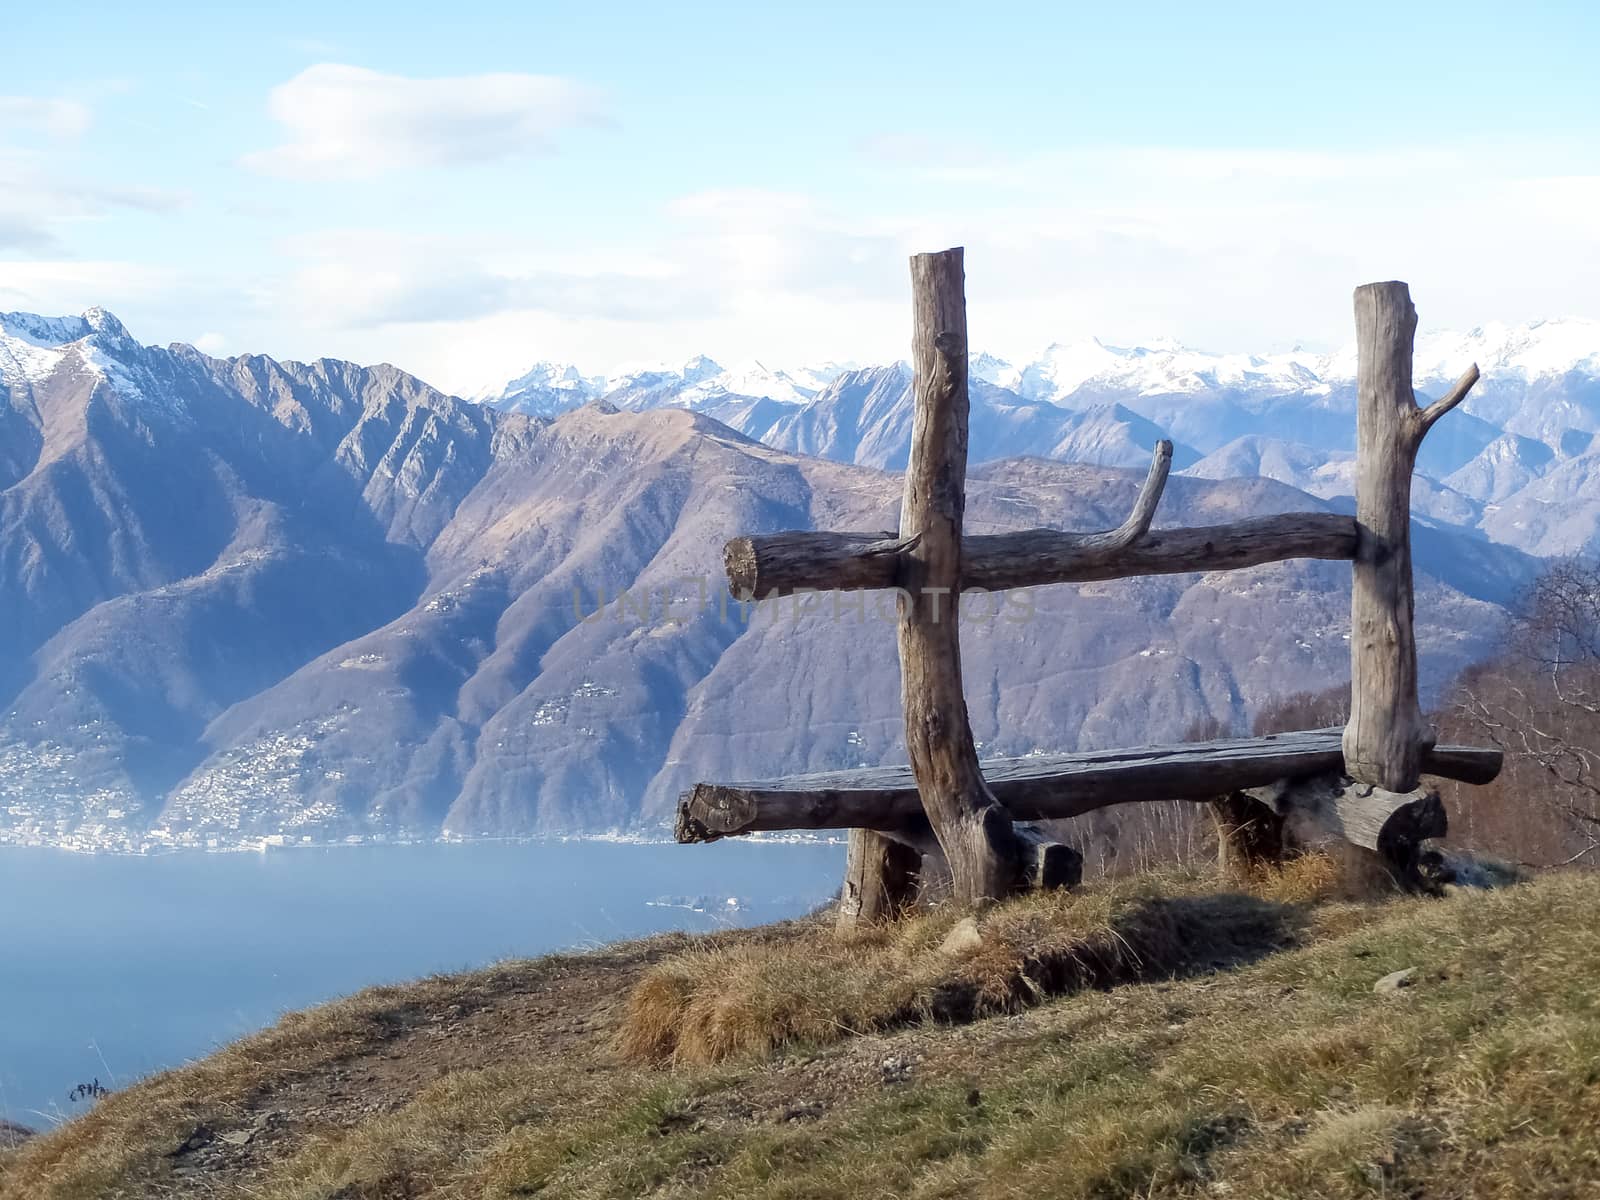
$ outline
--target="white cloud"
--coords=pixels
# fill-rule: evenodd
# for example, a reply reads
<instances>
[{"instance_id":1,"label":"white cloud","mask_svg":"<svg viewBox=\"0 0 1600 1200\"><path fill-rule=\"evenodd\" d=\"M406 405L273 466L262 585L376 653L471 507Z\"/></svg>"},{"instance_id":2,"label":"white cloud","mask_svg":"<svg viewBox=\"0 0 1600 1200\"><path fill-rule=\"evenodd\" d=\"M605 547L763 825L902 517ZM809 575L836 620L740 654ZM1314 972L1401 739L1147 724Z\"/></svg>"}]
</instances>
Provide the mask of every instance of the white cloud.
<instances>
[{"instance_id":1,"label":"white cloud","mask_svg":"<svg viewBox=\"0 0 1600 1200\"><path fill-rule=\"evenodd\" d=\"M161 340L195 340L205 329L226 329L229 349L392 362L460 392L508 378L539 358L574 361L590 372L638 359L681 360L702 351L721 361L887 360L905 355L910 329L908 254L965 244L972 344L1009 357L1032 357L1045 343L1093 335L1134 344L1165 336L1223 352L1284 349L1298 340L1329 349L1349 341L1351 288L1371 278L1408 278L1426 328L1468 328L1486 321L1600 313L1600 176L1581 155L1553 153L1522 161L1451 149L1374 155L1113 148L1037 157L1002 183L934 185L910 163L884 203L742 188L699 191L669 203L643 196L634 216L580 238L535 223L526 230L331 229L279 239L266 269L217 263L213 278L120 279L89 264L38 264L37 278L2 306L67 311L102 302ZM15 263L0 263L0 289L28 280ZM22 220L14 232L26 238L39 230Z\"/></svg>"},{"instance_id":2,"label":"white cloud","mask_svg":"<svg viewBox=\"0 0 1600 1200\"><path fill-rule=\"evenodd\" d=\"M733 289L747 293L752 300L781 291L809 292L819 295L858 295L864 290L882 287L905 255L902 227L881 227L871 219L848 220L806 195L755 189L719 189L690 194L675 201L669 209L682 223L684 232L675 242L675 250L686 266L715 276L719 291Z\"/></svg>"},{"instance_id":3,"label":"white cloud","mask_svg":"<svg viewBox=\"0 0 1600 1200\"><path fill-rule=\"evenodd\" d=\"M483 162L552 150L554 134L573 126L604 123L605 115L597 92L562 77L507 73L435 78L407 78L342 64L321 64L309 68L272 90L268 111L285 129L288 140L278 147L245 155L244 164L263 173L306 178L360 178L406 168Z\"/></svg>"},{"instance_id":4,"label":"white cloud","mask_svg":"<svg viewBox=\"0 0 1600 1200\"><path fill-rule=\"evenodd\" d=\"M0 144L0 252L13 251L42 255L63 249L58 232L64 224L101 218L116 210L135 210L150 213L167 213L179 209L188 201L184 194L138 185L111 185L63 176L51 169L50 160L29 152L10 150Z\"/></svg>"},{"instance_id":5,"label":"white cloud","mask_svg":"<svg viewBox=\"0 0 1600 1200\"><path fill-rule=\"evenodd\" d=\"M506 311L545 312L573 318L625 323L663 320L684 310L703 312L716 307L717 299L704 279L673 262L652 257L607 253L603 248L577 255L488 236L415 235L340 228L283 239L278 250L291 269L268 287L309 319L326 328L373 329L401 325L471 320Z\"/></svg>"},{"instance_id":6,"label":"white cloud","mask_svg":"<svg viewBox=\"0 0 1600 1200\"><path fill-rule=\"evenodd\" d=\"M1569 146L1498 147L1462 144L1367 153L1307 149L1106 147L1051 152L966 170L964 178L913 164L899 171L903 194L931 202L905 208L895 232L912 250L966 244L973 344L1004 355L1030 356L1047 342L1090 336L1135 343L1166 335L1217 350L1267 350L1304 342L1331 347L1348 341L1350 290L1369 279L1408 278L1427 327L1467 329L1481 322L1600 312L1600 233L1590 216L1600 185L1592 152ZM1556 165L1589 172L1558 177L1548 169Z\"/></svg>"},{"instance_id":7,"label":"white cloud","mask_svg":"<svg viewBox=\"0 0 1600 1200\"><path fill-rule=\"evenodd\" d=\"M137 263L113 260L0 260L0 306L51 315L73 314L93 306L115 307L157 299L174 288L174 273Z\"/></svg>"},{"instance_id":8,"label":"white cloud","mask_svg":"<svg viewBox=\"0 0 1600 1200\"><path fill-rule=\"evenodd\" d=\"M77 137L86 131L92 119L91 111L86 104L67 99L19 96L0 96L0 133L21 129L40 129L53 136L63 138Z\"/></svg>"}]
</instances>

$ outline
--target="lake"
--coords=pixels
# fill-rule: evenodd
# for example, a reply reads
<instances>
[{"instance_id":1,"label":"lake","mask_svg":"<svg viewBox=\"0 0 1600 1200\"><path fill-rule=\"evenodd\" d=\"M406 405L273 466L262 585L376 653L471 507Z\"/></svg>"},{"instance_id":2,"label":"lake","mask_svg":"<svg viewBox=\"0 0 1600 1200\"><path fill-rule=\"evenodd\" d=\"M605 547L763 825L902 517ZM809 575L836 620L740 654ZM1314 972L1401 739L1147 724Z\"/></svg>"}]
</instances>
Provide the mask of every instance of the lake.
<instances>
[{"instance_id":1,"label":"lake","mask_svg":"<svg viewBox=\"0 0 1600 1200\"><path fill-rule=\"evenodd\" d=\"M807 912L832 897L843 875L844 845L727 841L709 847L576 841L299 848L252 853L115 856L0 847L0 1117L38 1128L85 1108L67 1095L80 1082L120 1087L145 1074L186 1061L274 1021L279 1014L375 984L675 929L701 930L766 922Z\"/></svg>"}]
</instances>

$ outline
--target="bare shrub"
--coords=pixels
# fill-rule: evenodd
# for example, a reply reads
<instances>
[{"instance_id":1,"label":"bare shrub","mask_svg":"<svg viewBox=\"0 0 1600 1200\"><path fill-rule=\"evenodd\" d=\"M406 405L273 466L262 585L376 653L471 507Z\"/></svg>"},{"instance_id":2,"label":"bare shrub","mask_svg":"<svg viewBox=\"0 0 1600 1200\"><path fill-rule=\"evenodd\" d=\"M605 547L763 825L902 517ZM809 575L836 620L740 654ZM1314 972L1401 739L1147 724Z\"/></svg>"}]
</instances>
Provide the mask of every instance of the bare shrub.
<instances>
[{"instance_id":1,"label":"bare shrub","mask_svg":"<svg viewBox=\"0 0 1600 1200\"><path fill-rule=\"evenodd\" d=\"M1493 784L1479 788L1452 787L1448 790L1459 838L1534 864L1594 862L1600 849L1600 565L1573 560L1556 563L1533 583L1515 607L1497 655L1461 675L1440 714L1441 736L1453 740L1487 740L1506 753L1505 769Z\"/></svg>"},{"instance_id":2,"label":"bare shrub","mask_svg":"<svg viewBox=\"0 0 1600 1200\"><path fill-rule=\"evenodd\" d=\"M1259 709L1252 723L1252 733L1257 736L1304 730L1312 730L1344 725L1348 720L1350 708L1350 686L1347 682L1319 691L1300 691L1270 700Z\"/></svg>"}]
</instances>

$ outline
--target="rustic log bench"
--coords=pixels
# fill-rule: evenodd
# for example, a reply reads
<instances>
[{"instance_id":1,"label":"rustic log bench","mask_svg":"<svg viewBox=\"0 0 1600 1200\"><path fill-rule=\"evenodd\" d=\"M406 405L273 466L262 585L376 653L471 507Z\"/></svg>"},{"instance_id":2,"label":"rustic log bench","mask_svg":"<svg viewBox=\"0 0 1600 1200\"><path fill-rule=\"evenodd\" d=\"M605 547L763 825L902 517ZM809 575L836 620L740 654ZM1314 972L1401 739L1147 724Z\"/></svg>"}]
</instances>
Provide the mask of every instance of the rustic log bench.
<instances>
[{"instance_id":1,"label":"rustic log bench","mask_svg":"<svg viewBox=\"0 0 1600 1200\"><path fill-rule=\"evenodd\" d=\"M982 776L1013 822L1064 820L1116 805L1167 800L1207 803L1218 827L1221 864L1237 874L1314 849L1334 853L1361 876L1384 875L1405 890L1428 886L1420 870L1424 842L1447 833L1446 816L1437 792L1424 786L1401 794L1358 782L1345 775L1341 728L1247 738L981 761ZM874 832L876 845L853 846L846 896L865 897L869 909L927 895L918 882L930 871L945 885L940 848L926 819L914 775L907 765L794 775L766 782L699 783L679 798L675 825L676 841L688 845L759 832L845 830ZM1026 845L1024 874L1035 887L1073 886L1081 879L1081 856L1031 829L1016 827ZM1473 784L1492 782L1503 765L1499 749L1433 745L1422 754L1423 774ZM886 885L895 895L878 896Z\"/></svg>"},{"instance_id":2,"label":"rustic log bench","mask_svg":"<svg viewBox=\"0 0 1600 1200\"><path fill-rule=\"evenodd\" d=\"M685 843L759 831L850 829L850 852L839 917L845 926L891 914L916 898L919 876L936 864L958 902L977 903L1031 887L1070 886L1081 874L1081 856L1027 823L1075 817L1116 803L1184 799L1208 801L1217 819L1225 861L1268 859L1329 840L1364 856L1404 883L1415 883L1420 843L1446 831L1438 794L1418 786L1424 773L1475 783L1489 782L1501 769L1498 751L1439 746L1419 707L1410 546L1410 487L1417 451L1431 426L1463 400L1479 376L1474 364L1445 395L1423 407L1411 388L1416 314L1404 282L1373 283L1356 289L1358 449L1355 516L1299 512L1193 529L1150 529L1171 465L1172 445L1158 442L1147 478L1127 519L1116 529L1088 534L1047 529L968 537L963 531L969 400L963 255L960 248L912 257L914 422L898 532L793 531L734 538L723 552L731 592L743 601L818 590L891 589L895 592L908 765L795 777L763 783L699 783L680 799L676 836ZM1351 716L1343 730L1316 730L1250 739L978 762L962 689L958 614L962 592L1146 575L1225 570L1302 557L1352 561Z\"/></svg>"},{"instance_id":3,"label":"rustic log bench","mask_svg":"<svg viewBox=\"0 0 1600 1200\"><path fill-rule=\"evenodd\" d=\"M1206 801L1287 781L1343 773L1344 766L1340 728L1149 747L984 760L980 767L990 790L1014 821L1034 821L1071 818L1118 804L1168 800ZM680 843L700 843L748 833L796 830L871 829L893 836L918 825L924 815L917 783L908 765L797 775L763 782L699 783L679 799L675 836ZM1438 745L1424 752L1422 770L1429 775L1475 784L1493 781L1502 766L1500 750ZM1411 795L1378 791L1348 798L1353 828L1357 809L1383 814L1379 827L1394 815L1377 796ZM1375 850L1378 827L1371 834Z\"/></svg>"}]
</instances>

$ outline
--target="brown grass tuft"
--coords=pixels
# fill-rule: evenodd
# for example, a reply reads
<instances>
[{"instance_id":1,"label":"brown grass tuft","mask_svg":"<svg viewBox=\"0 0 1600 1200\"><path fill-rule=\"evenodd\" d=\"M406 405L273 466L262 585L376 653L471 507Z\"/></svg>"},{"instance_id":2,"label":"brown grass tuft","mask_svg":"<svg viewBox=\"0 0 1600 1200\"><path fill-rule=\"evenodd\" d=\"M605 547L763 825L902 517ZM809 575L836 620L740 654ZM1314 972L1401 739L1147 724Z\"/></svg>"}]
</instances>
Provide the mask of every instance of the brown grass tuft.
<instances>
[{"instance_id":1,"label":"brown grass tuft","mask_svg":"<svg viewBox=\"0 0 1600 1200\"><path fill-rule=\"evenodd\" d=\"M699 1064L766 1055L788 1046L829 1043L848 1036L924 1022L959 1023L1031 1007L1050 997L1132 981L1165 978L1246 962L1292 943L1300 918L1294 907L1258 896L1208 894L1187 879L1188 894L1173 894L1173 881L1128 880L1084 891L1037 894L1008 901L977 916L979 942L969 949L945 950L944 941L963 913L947 908L845 936L818 925L793 942L698 949L676 956L650 970L632 992L616 1045L631 1060Z\"/></svg>"},{"instance_id":2,"label":"brown grass tuft","mask_svg":"<svg viewBox=\"0 0 1600 1200\"><path fill-rule=\"evenodd\" d=\"M1351 884L1342 862L1327 853L1308 853L1277 863L1263 863L1252 870L1240 882L1250 894L1267 901L1286 904L1307 904L1338 898L1347 898Z\"/></svg>"}]
</instances>

